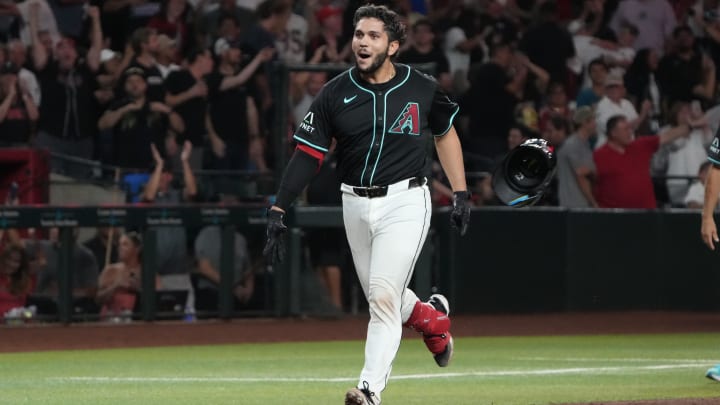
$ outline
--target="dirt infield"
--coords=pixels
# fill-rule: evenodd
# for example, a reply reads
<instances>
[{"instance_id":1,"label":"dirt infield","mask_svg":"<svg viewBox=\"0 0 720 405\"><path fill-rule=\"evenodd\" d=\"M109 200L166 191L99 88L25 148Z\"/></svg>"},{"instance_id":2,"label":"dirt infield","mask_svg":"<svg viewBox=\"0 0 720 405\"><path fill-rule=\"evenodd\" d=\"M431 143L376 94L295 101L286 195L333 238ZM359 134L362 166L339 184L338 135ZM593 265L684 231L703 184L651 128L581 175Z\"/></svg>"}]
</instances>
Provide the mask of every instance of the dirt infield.
<instances>
[{"instance_id":1,"label":"dirt infield","mask_svg":"<svg viewBox=\"0 0 720 405\"><path fill-rule=\"evenodd\" d=\"M367 321L365 316L348 316L338 319L290 318L237 319L232 321L162 322L147 323L139 321L127 324L80 323L67 326L55 324L38 324L0 327L0 352L83 349L241 343L248 342L265 342L364 339ZM617 313L584 313L454 316L452 329L454 336L509 336L644 333L720 332L720 314L701 312L621 312Z\"/></svg>"},{"instance_id":2,"label":"dirt infield","mask_svg":"<svg viewBox=\"0 0 720 405\"><path fill-rule=\"evenodd\" d=\"M278 319L238 319L230 321L166 322L118 324L83 323L66 326L55 324L37 324L0 327L0 352L8 352L139 347L296 341L339 340L359 340L365 338L367 316L347 317L337 319L292 318ZM455 336L522 336L596 334L720 332L720 314L701 312L620 312L616 313L583 313L457 316L453 318L453 332ZM720 405L720 398L641 401L599 402L569 405Z\"/></svg>"}]
</instances>

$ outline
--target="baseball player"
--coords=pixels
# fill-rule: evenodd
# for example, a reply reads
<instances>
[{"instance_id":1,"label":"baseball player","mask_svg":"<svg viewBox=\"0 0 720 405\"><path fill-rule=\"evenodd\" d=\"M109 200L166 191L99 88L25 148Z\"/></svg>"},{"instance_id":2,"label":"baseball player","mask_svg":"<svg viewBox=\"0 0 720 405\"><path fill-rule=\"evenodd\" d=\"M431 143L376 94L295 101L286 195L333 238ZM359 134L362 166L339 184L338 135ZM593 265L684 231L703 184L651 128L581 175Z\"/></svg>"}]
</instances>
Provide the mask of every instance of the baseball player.
<instances>
[{"instance_id":1,"label":"baseball player","mask_svg":"<svg viewBox=\"0 0 720 405\"><path fill-rule=\"evenodd\" d=\"M314 100L294 136L297 147L287 167L277 193L276 202L268 212L267 243L263 252L276 262L283 259L282 235L287 229L283 222L284 213L313 176L335 137L342 196L344 224L360 283L368 301L370 314L365 349L365 361L357 386L346 392L345 405L380 404L380 396L386 385L401 339L403 324L421 333L438 366L445 367L453 354L453 341L450 333L449 306L446 297L436 294L424 303L407 287L430 225L431 199L424 171L428 166L427 145L433 140L441 163L454 191L454 205L451 215L452 223L463 235L467 229L470 213L461 146L452 122L459 108L440 88L434 79L407 66L391 62L406 37L405 28L396 14L383 6L367 5L355 12L352 48L356 65L327 83Z\"/></svg>"},{"instance_id":2,"label":"baseball player","mask_svg":"<svg viewBox=\"0 0 720 405\"><path fill-rule=\"evenodd\" d=\"M705 184L704 198L704 202L702 210L701 235L703 241L711 250L715 250L715 244L720 242L714 218L715 209L720 198L720 128L708 148L708 159L711 165ZM720 363L706 370L706 377L716 381L720 381Z\"/></svg>"}]
</instances>

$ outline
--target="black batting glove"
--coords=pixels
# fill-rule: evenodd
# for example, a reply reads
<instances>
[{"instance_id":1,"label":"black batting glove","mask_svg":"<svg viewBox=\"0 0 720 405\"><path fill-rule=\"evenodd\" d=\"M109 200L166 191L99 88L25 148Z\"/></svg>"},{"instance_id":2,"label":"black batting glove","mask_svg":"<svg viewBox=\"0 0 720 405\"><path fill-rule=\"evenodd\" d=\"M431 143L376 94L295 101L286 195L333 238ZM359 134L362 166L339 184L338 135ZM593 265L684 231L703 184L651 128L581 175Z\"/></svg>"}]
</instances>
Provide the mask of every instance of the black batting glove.
<instances>
[{"instance_id":1,"label":"black batting glove","mask_svg":"<svg viewBox=\"0 0 720 405\"><path fill-rule=\"evenodd\" d=\"M470 194L466 191L453 192L453 209L451 213L450 218L452 228L458 231L462 237L464 236L468 228L470 217L470 207L469 202Z\"/></svg>"},{"instance_id":2,"label":"black batting glove","mask_svg":"<svg viewBox=\"0 0 720 405\"><path fill-rule=\"evenodd\" d=\"M283 234L287 231L287 227L283 222L284 213L276 210L268 210L267 216L268 220L266 231L267 239L263 252L264 255L268 263L273 265L282 263L283 259L284 259L285 249L283 238Z\"/></svg>"}]
</instances>

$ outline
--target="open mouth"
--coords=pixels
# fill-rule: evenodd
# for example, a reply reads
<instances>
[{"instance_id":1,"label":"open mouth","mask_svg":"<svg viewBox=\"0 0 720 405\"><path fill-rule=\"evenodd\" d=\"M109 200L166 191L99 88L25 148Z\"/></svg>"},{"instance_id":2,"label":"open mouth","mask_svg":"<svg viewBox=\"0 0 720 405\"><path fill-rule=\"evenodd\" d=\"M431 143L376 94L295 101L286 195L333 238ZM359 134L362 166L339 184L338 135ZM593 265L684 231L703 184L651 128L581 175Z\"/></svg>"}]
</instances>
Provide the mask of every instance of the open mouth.
<instances>
[{"instance_id":1,"label":"open mouth","mask_svg":"<svg viewBox=\"0 0 720 405\"><path fill-rule=\"evenodd\" d=\"M369 59L371 56L372 55L368 52L363 50L359 50L356 55L358 59L365 60Z\"/></svg>"}]
</instances>

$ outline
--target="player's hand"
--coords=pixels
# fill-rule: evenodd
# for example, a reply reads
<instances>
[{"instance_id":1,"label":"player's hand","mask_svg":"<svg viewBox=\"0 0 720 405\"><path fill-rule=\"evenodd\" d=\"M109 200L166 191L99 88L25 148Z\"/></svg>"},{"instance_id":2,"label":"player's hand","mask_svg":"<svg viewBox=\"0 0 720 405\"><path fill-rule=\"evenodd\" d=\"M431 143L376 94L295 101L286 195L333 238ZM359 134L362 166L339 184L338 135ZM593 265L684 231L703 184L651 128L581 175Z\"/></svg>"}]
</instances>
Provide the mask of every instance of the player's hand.
<instances>
[{"instance_id":1,"label":"player's hand","mask_svg":"<svg viewBox=\"0 0 720 405\"><path fill-rule=\"evenodd\" d=\"M267 214L268 220L266 231L267 239L266 244L263 250L263 254L269 264L278 264L282 262L284 258L285 250L283 239L283 235L287 230L287 226L283 223L284 213L276 210L269 210Z\"/></svg>"},{"instance_id":2,"label":"player's hand","mask_svg":"<svg viewBox=\"0 0 720 405\"><path fill-rule=\"evenodd\" d=\"M720 240L718 237L716 226L714 219L712 216L702 219L701 234L703 242L712 250L715 250L715 245L713 244L720 242Z\"/></svg>"},{"instance_id":3,"label":"player's hand","mask_svg":"<svg viewBox=\"0 0 720 405\"><path fill-rule=\"evenodd\" d=\"M468 228L470 217L470 204L469 200L470 194L466 191L453 192L453 209L450 216L451 226L459 232L461 236L464 236Z\"/></svg>"}]
</instances>

